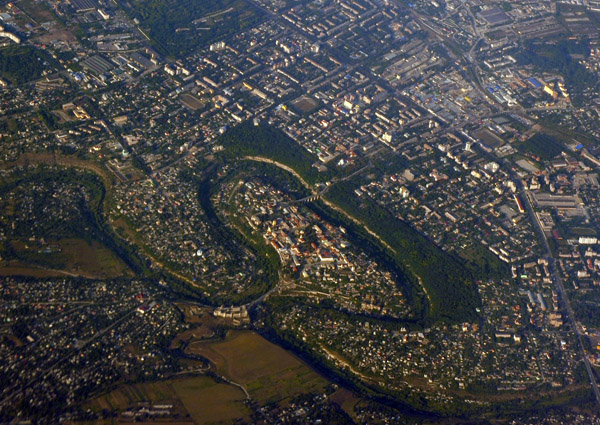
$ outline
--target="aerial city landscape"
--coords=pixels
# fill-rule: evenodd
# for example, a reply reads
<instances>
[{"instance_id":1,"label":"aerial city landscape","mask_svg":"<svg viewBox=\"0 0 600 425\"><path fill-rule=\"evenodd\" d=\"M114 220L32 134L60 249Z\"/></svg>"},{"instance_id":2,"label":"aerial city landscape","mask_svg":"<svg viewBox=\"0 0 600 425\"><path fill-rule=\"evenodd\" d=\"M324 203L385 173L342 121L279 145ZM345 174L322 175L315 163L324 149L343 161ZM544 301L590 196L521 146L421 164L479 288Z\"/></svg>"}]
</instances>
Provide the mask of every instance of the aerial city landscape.
<instances>
[{"instance_id":1,"label":"aerial city landscape","mask_svg":"<svg viewBox=\"0 0 600 425\"><path fill-rule=\"evenodd\" d=\"M0 423L13 424L525 424L600 424L600 0L21 0L0 2Z\"/></svg>"}]
</instances>

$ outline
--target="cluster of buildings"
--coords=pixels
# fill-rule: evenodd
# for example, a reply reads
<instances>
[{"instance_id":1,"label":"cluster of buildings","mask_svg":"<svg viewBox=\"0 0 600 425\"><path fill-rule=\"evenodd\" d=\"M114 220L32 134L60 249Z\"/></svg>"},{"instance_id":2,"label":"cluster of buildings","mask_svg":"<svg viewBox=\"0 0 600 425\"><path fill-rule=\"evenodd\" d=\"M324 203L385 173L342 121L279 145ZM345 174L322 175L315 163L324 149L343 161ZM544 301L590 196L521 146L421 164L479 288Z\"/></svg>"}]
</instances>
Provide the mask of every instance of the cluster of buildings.
<instances>
[{"instance_id":1,"label":"cluster of buildings","mask_svg":"<svg viewBox=\"0 0 600 425\"><path fill-rule=\"evenodd\" d=\"M44 239L57 239L71 236L79 232L83 232L86 221L80 206L89 202L92 198L92 194L89 188L84 184L70 180L62 181L43 181L32 179L32 181L24 182L12 188L0 202L2 209L0 215L0 236L7 244L12 242L32 244L31 250L35 250L39 242L45 246ZM16 171L6 172L4 178L11 180L25 170ZM66 223L78 223L80 226L67 228ZM3 251L10 250L9 246L4 246ZM48 217L52 217L52 221L43 219ZM56 223L65 223L62 227ZM91 234L93 229L87 229Z\"/></svg>"},{"instance_id":2,"label":"cluster of buildings","mask_svg":"<svg viewBox=\"0 0 600 425\"><path fill-rule=\"evenodd\" d=\"M533 388L542 385L560 390L576 383L582 367L574 350L576 343L574 338L554 333L528 332L519 320L518 308L522 303L517 299L512 307L502 300L488 305L483 329L474 323L450 326L437 325L421 330L412 330L393 324L365 318L345 318L332 311L328 313L306 304L299 304L277 311L276 316L283 324L283 332L295 332L328 362L342 369L348 369L368 383L383 385L390 390L415 392L427 399L429 403L452 403L455 396L468 398L470 403L486 405L494 399L476 397L477 389L503 393ZM500 284L491 282L482 284L481 292L494 291L495 296L507 297L509 283ZM504 332L490 332L492 325L504 326ZM507 335L511 326L520 329L517 334Z\"/></svg>"},{"instance_id":3,"label":"cluster of buildings","mask_svg":"<svg viewBox=\"0 0 600 425\"><path fill-rule=\"evenodd\" d=\"M332 225L271 180L242 175L234 163L217 170L219 191L211 201L231 231L234 218L276 252L285 275L278 294L303 297L308 301L274 313L286 332L310 346L319 357L365 380L396 391L413 390L434 406L452 403L467 393L472 404L486 406L475 394L482 390L520 396L523 390L555 388L566 393L587 379L576 333L594 339L594 303L600 291L598 166L600 159L591 139L600 135L597 85L574 91L572 81L558 69L540 69L519 55L524 46L549 46L560 36L585 45L584 53L569 53L569 59L597 77L600 69L597 31L590 31L597 6L592 0L554 2L414 1L411 5L367 0L316 1L300 4L284 0L256 0L264 12L280 16L206 45L186 57L164 58L149 45L147 35L119 8L105 1L74 0L47 4L62 21L37 22L13 4L2 9L2 42L28 44L48 50L57 64L54 74L20 86L0 84L0 159L13 161L23 153L56 150L106 164L116 180L107 219L122 237L141 246L155 268L165 267L212 298L247 292L261 277L254 252L234 243L198 200L198 181L221 147L214 142L231 127L252 119L277 127L317 158L318 167L335 169L339 176L359 171L347 196L375 203L406 222L473 270L482 302L482 323L438 324L417 331L379 318L409 318L411 313L399 279L340 227ZM36 282L0 279L5 306L0 317L11 330L10 343L0 345L2 382L14 382L0 396L3 407L33 397L36 410L58 395L70 405L91 390L129 376L161 378L175 367L161 357L160 340L182 329L173 309L139 281L128 286L106 281L80 287L67 280ZM8 220L8 198L2 200L2 239L18 228L35 240L47 231L42 221L28 220L34 210L56 218L75 217L78 202L92 196L84 186L54 182L41 188L32 184L15 189L20 206ZM563 149L548 157L530 141L549 124L578 129L587 136L553 134ZM220 308L214 314L247 323L246 309ZM280 414L301 417L301 403ZM39 190L56 192L40 205ZM336 314L317 305L332 299ZM70 32L75 24L86 34L77 38ZM584 355L597 358L594 345ZM564 282L565 292L556 287L558 277ZM589 98L584 108L573 104Z\"/></svg>"},{"instance_id":4,"label":"cluster of buildings","mask_svg":"<svg viewBox=\"0 0 600 425\"><path fill-rule=\"evenodd\" d=\"M245 180L233 195L227 190L228 197L233 196L231 208L241 215L253 233L262 236L265 242L277 252L284 271L293 276L293 283L279 291L284 293L305 296L318 302L324 299L330 299L347 311L391 317L406 317L410 310L402 293L402 282L390 271L358 246L356 241L350 242L345 228L333 226L301 203L296 203L286 194L277 189L269 182L256 178Z\"/></svg>"},{"instance_id":5,"label":"cluster of buildings","mask_svg":"<svg viewBox=\"0 0 600 425\"><path fill-rule=\"evenodd\" d=\"M96 392L98 388L133 377L146 380L164 378L180 370L179 366L168 360L165 343L186 328L176 308L162 301L162 295L146 282L127 280L87 281L79 279L27 279L1 277L0 282L2 301L0 320L3 326L3 342L0 346L1 365L0 375L5 383L0 394L0 411L3 418L20 417L41 417L48 421L64 417L64 413Z\"/></svg>"},{"instance_id":6,"label":"cluster of buildings","mask_svg":"<svg viewBox=\"0 0 600 425\"><path fill-rule=\"evenodd\" d=\"M437 145L427 143L405 146L401 155L411 160L411 166L402 172L383 175L359 187L359 197L370 197L425 234L446 250L469 259L470 253L484 258L490 254L507 264L535 259L541 252L537 245L535 231L524 212L520 212L515 200L516 187L509 174L496 163L471 149L465 150L466 143L450 133L442 138L435 138Z\"/></svg>"},{"instance_id":7,"label":"cluster of buildings","mask_svg":"<svg viewBox=\"0 0 600 425\"><path fill-rule=\"evenodd\" d=\"M199 288L208 296L222 296L243 292L254 283L256 273L255 254L244 247L237 245L216 228L199 202L197 182L176 168L169 168L156 175L155 180L143 180L129 183L116 188L114 209L110 211L111 222L117 229L122 228L123 235L133 243L141 243L157 267L165 267L190 284ZM201 165L191 157L188 162L182 165L190 170L188 175L193 176L193 170Z\"/></svg>"}]
</instances>

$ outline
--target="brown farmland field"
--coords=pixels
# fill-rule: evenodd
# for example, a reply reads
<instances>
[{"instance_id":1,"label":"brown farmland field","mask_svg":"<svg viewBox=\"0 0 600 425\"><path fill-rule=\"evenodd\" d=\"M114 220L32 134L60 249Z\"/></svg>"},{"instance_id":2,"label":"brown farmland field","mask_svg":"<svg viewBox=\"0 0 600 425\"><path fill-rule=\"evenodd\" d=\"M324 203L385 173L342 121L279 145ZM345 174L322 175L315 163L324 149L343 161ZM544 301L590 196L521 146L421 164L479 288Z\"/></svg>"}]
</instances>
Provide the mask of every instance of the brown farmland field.
<instances>
[{"instance_id":1,"label":"brown farmland field","mask_svg":"<svg viewBox=\"0 0 600 425\"><path fill-rule=\"evenodd\" d=\"M215 366L218 374L244 386L252 398L260 403L275 402L304 393L323 390L327 385L326 380L310 368L293 354L270 342L254 332L246 331L230 331L225 340L221 341L201 342L191 344L188 348L188 352L202 355L210 360Z\"/></svg>"},{"instance_id":2,"label":"brown farmland field","mask_svg":"<svg viewBox=\"0 0 600 425\"><path fill-rule=\"evenodd\" d=\"M107 393L90 400L86 407L97 412L104 410L119 412L143 402L173 404L172 412L184 416L188 415L197 424L220 423L230 423L237 419L249 419L250 410L244 404L245 396L242 390L234 386L224 383L217 383L211 377L201 376L138 384L123 385ZM177 423L188 423L190 422L178 420ZM164 421L160 423L173 423Z\"/></svg>"}]
</instances>

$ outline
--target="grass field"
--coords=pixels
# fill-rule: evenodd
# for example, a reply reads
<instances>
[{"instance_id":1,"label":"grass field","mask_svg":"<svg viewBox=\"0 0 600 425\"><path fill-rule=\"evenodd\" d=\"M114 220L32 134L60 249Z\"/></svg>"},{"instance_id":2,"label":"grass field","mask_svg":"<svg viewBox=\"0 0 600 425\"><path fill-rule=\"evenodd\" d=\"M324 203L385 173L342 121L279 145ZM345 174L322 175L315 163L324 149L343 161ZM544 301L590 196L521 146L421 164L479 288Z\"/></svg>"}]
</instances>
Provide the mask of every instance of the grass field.
<instances>
[{"instance_id":1,"label":"grass field","mask_svg":"<svg viewBox=\"0 0 600 425\"><path fill-rule=\"evenodd\" d=\"M193 344L188 348L189 352L199 354L211 360L216 367L218 373L244 386L252 398L260 403L275 402L304 393L321 390L327 386L328 382L291 353L271 343L256 333L247 331L230 331L224 341L209 342Z\"/></svg>"},{"instance_id":2,"label":"grass field","mask_svg":"<svg viewBox=\"0 0 600 425\"><path fill-rule=\"evenodd\" d=\"M4 267L0 267L0 275L10 270L20 269L26 275L32 275L38 277L60 275L61 271L70 274L93 278L110 278L128 275L132 275L131 270L110 250L104 245L95 241L89 243L82 239L68 238L57 241L48 241L48 246L52 247L52 252L43 252L43 247L16 241L11 244L18 258L23 258L28 260L20 260L15 263L10 262ZM31 267L31 273L27 271Z\"/></svg>"},{"instance_id":3,"label":"grass field","mask_svg":"<svg viewBox=\"0 0 600 425\"><path fill-rule=\"evenodd\" d=\"M362 400L350 391L346 389L342 388L333 393L330 397L330 400L337 404L348 414L354 419L356 419L355 414L355 406Z\"/></svg>"},{"instance_id":4,"label":"grass field","mask_svg":"<svg viewBox=\"0 0 600 425\"><path fill-rule=\"evenodd\" d=\"M61 277L68 276L68 274L60 271L51 270L24 265L18 264L11 265L5 266L0 266L0 276L24 276L40 278L55 277Z\"/></svg>"},{"instance_id":5,"label":"grass field","mask_svg":"<svg viewBox=\"0 0 600 425\"><path fill-rule=\"evenodd\" d=\"M66 265L68 270L74 273L86 273L94 276L107 278L127 275L131 275L131 271L127 267L116 255L105 246L98 242L93 242L89 245L86 241L79 239L65 239L59 242Z\"/></svg>"},{"instance_id":6,"label":"grass field","mask_svg":"<svg viewBox=\"0 0 600 425\"><path fill-rule=\"evenodd\" d=\"M460 257L467 261L467 266L471 269L474 276L483 277L497 277L499 278L507 276L509 269L507 265L501 261L487 249L482 245L474 241L473 244L456 252Z\"/></svg>"},{"instance_id":7,"label":"grass field","mask_svg":"<svg viewBox=\"0 0 600 425\"><path fill-rule=\"evenodd\" d=\"M49 21L54 21L54 16L47 6L43 3L39 3L32 0L21 0L16 3L17 7L24 11L27 15L35 20L38 24Z\"/></svg>"},{"instance_id":8,"label":"grass field","mask_svg":"<svg viewBox=\"0 0 600 425\"><path fill-rule=\"evenodd\" d=\"M271 343L256 333L249 331L230 331L224 340L202 341L197 340L188 347L187 352L203 355L212 361L217 373L234 383L241 384L260 407L274 402L280 406L286 406L291 398L313 392L322 392L330 383L311 369L293 354ZM242 389L230 383L216 381L208 376L173 379L155 382L123 385L110 392L89 400L84 407L99 413L104 410L119 413L142 402L173 404L173 419L179 421L191 420L198 424L226 424L251 420L251 410L246 404L246 395ZM354 414L354 406L361 400L348 390L341 389L332 395L332 401L336 403L350 414ZM203 314L202 325L206 319Z\"/></svg>"},{"instance_id":9,"label":"grass field","mask_svg":"<svg viewBox=\"0 0 600 425\"><path fill-rule=\"evenodd\" d=\"M554 137L544 133L536 133L524 142L517 145L518 149L522 151L528 152L545 160L549 160L561 154L565 149L559 140Z\"/></svg>"},{"instance_id":10,"label":"grass field","mask_svg":"<svg viewBox=\"0 0 600 425\"><path fill-rule=\"evenodd\" d=\"M179 334L171 343L171 348L177 347L180 342L188 342L195 345L201 341L207 339L214 337L215 334L214 329L217 324L217 320L211 314L206 311L196 311L197 307L186 305L177 305L184 313L186 322L196 325L196 326ZM192 312L197 312L197 314L193 314Z\"/></svg>"}]
</instances>

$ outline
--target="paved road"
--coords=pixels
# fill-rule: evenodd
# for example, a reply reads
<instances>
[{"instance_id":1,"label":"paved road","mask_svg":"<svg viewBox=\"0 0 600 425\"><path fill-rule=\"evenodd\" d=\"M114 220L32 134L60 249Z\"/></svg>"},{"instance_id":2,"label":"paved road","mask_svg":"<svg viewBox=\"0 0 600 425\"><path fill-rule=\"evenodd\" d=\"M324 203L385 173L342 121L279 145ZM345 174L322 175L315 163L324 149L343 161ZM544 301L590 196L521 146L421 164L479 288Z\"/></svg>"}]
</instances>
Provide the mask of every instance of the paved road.
<instances>
[{"instance_id":1,"label":"paved road","mask_svg":"<svg viewBox=\"0 0 600 425\"><path fill-rule=\"evenodd\" d=\"M584 362L596 401L598 408L600 408L600 392L596 378L584 348L583 341L583 337L576 323L575 316L569 301L568 295L565 289L557 269L556 264L545 234L542 229L540 224L535 215L529 196L529 191L525 189L519 180L515 179L518 187L519 193L523 201L531 221L541 237L549 264L549 268L553 282L560 295L567 312L568 319L571 326L574 330L577 337L579 350Z\"/></svg>"},{"instance_id":2,"label":"paved road","mask_svg":"<svg viewBox=\"0 0 600 425\"><path fill-rule=\"evenodd\" d=\"M549 265L551 276L556 288L560 294L567 312L568 320L577 335L579 350L584 362L591 386L596 399L597 407L600 408L600 392L597 381L584 348L582 335L576 324L575 317L568 296L556 267L556 264L546 237L536 217L527 191L521 183L520 179L513 176L518 188L520 196L523 198L530 220L539 233L543 243ZM492 99L492 103L497 104L483 88L479 79L478 68L479 66L472 53L477 43L475 43L465 57L467 60L475 78L474 84L477 90L487 98ZM434 31L439 37L446 38L422 20L420 15L412 12L418 22ZM479 36L476 27L475 21L473 21L473 26L475 33ZM467 7L469 13L474 20L471 10ZM511 174L510 165L507 168ZM505 163L501 159L499 163ZM500 104L501 111L504 109Z\"/></svg>"},{"instance_id":3,"label":"paved road","mask_svg":"<svg viewBox=\"0 0 600 425\"><path fill-rule=\"evenodd\" d=\"M583 336L577 326L574 313L570 304L567 292L556 267L556 263L551 250L547 239L536 216L529 196L529 192L523 185L520 179L512 169L511 163L504 159L499 158L492 154L484 155L504 166L507 172L517 187L518 193L522 200L530 221L540 236L549 266L549 270L554 284L561 298L566 310L566 318L577 336L578 344L578 349L583 360L592 390L596 400L597 407L600 411L600 392L595 375L585 351L583 343Z\"/></svg>"}]
</instances>

